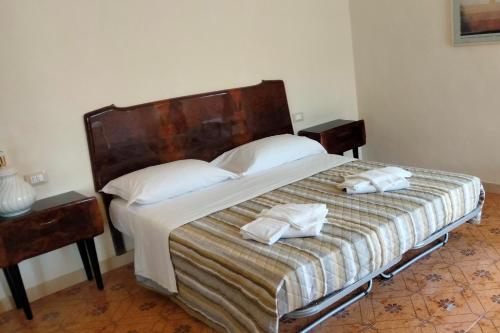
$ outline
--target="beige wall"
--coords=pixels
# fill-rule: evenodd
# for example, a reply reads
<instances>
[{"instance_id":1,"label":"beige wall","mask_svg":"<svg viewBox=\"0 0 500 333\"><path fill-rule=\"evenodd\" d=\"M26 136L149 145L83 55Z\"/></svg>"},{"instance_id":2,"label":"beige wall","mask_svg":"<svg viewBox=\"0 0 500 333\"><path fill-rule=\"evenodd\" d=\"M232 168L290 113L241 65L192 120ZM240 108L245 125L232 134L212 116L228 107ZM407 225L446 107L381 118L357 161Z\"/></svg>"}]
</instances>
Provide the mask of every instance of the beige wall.
<instances>
[{"instance_id":1,"label":"beige wall","mask_svg":"<svg viewBox=\"0 0 500 333\"><path fill-rule=\"evenodd\" d=\"M500 184L500 156L498 148L500 141L500 44L451 47L451 0L351 0L351 9L358 101L360 117L366 119L368 143L364 156L369 159L471 173L479 176L486 182Z\"/></svg>"},{"instance_id":2,"label":"beige wall","mask_svg":"<svg viewBox=\"0 0 500 333\"><path fill-rule=\"evenodd\" d=\"M36 188L39 198L69 190L94 194L82 117L84 113L112 103L122 106L182 95L258 83L262 79L283 79L286 85L291 112L304 112L306 121L294 124L296 129L335 118L357 118L356 98L348 0L291 1L287 0L227 1L160 1L46 0L42 1L0 0L0 148L7 151L9 161L23 173L47 170L50 183ZM21 268L27 286L31 287L82 268L77 250L72 246L23 262ZM98 239L98 249L101 260L113 256L110 238L107 233ZM0 280L0 299L8 292L3 276Z\"/></svg>"}]
</instances>

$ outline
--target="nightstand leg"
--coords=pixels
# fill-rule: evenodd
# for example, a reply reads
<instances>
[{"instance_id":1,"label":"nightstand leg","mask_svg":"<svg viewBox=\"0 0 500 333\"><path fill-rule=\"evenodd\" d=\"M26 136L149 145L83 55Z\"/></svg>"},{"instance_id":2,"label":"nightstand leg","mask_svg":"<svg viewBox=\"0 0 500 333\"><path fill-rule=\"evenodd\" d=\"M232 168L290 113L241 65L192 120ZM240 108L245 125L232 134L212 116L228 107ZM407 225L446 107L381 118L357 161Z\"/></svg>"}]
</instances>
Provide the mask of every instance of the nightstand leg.
<instances>
[{"instance_id":1,"label":"nightstand leg","mask_svg":"<svg viewBox=\"0 0 500 333\"><path fill-rule=\"evenodd\" d=\"M359 152L358 147L354 147L356 148L353 148L353 157L355 158L359 158Z\"/></svg>"},{"instance_id":2,"label":"nightstand leg","mask_svg":"<svg viewBox=\"0 0 500 333\"><path fill-rule=\"evenodd\" d=\"M17 290L16 290L14 282L12 277L8 269L7 268L3 268L3 271L9 287L13 298L15 302L17 309L20 309L22 306L21 302L20 302Z\"/></svg>"},{"instance_id":3,"label":"nightstand leg","mask_svg":"<svg viewBox=\"0 0 500 333\"><path fill-rule=\"evenodd\" d=\"M99 263L93 238L92 238L85 240L85 242L89 255L93 271L98 289L102 290L104 288L101 274L99 266Z\"/></svg>"},{"instance_id":4,"label":"nightstand leg","mask_svg":"<svg viewBox=\"0 0 500 333\"><path fill-rule=\"evenodd\" d=\"M93 278L91 267L90 265L88 253L86 248L85 241L81 240L82 241L77 241L77 244L78 248L83 264L88 281L91 281Z\"/></svg>"},{"instance_id":5,"label":"nightstand leg","mask_svg":"<svg viewBox=\"0 0 500 333\"><path fill-rule=\"evenodd\" d=\"M16 290L18 294L19 300L21 304L27 319L31 320L33 317L28 298L27 297L25 289L19 269L17 265L12 265L8 269Z\"/></svg>"}]
</instances>

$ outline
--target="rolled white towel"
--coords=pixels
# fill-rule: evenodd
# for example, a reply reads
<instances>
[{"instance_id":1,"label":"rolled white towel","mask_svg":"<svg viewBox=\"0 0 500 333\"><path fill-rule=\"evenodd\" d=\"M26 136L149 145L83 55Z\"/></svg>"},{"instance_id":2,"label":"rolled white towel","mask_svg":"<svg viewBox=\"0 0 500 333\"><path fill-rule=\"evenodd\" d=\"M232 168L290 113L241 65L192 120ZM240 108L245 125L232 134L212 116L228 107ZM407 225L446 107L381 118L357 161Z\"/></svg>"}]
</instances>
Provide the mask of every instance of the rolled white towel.
<instances>
[{"instance_id":1,"label":"rolled white towel","mask_svg":"<svg viewBox=\"0 0 500 333\"><path fill-rule=\"evenodd\" d=\"M244 239L250 239L266 244L271 245L280 239L287 230L289 230L290 226L287 222L281 221L275 219L263 217L260 217L255 220L247 224L240 228L240 233Z\"/></svg>"},{"instance_id":2,"label":"rolled white towel","mask_svg":"<svg viewBox=\"0 0 500 333\"><path fill-rule=\"evenodd\" d=\"M320 236L323 225L326 221L326 219L323 219L307 228L303 230L300 230L293 227L290 227L287 231L286 230L282 236L282 238L292 238L313 237Z\"/></svg>"},{"instance_id":3,"label":"rolled white towel","mask_svg":"<svg viewBox=\"0 0 500 333\"><path fill-rule=\"evenodd\" d=\"M323 225L326 221L326 219L319 220L307 228L303 230L296 229L286 222L268 218L261 217L247 224L240 229L240 233L244 239L251 239L271 246L281 238L292 238L315 237L320 235Z\"/></svg>"},{"instance_id":4,"label":"rolled white towel","mask_svg":"<svg viewBox=\"0 0 500 333\"><path fill-rule=\"evenodd\" d=\"M348 194L357 194L374 193L379 192L370 182L362 179L358 179L358 182L354 181L349 183L345 182L338 186L343 189ZM404 189L409 187L410 185L407 179L401 178L391 184L384 189L384 192L393 191Z\"/></svg>"},{"instance_id":5,"label":"rolled white towel","mask_svg":"<svg viewBox=\"0 0 500 333\"><path fill-rule=\"evenodd\" d=\"M386 168L375 169L363 172L358 174L345 177L345 181L337 186L343 189L349 194L355 194L379 192L392 191L406 188L411 186L406 178L413 176L410 172L398 167L384 167Z\"/></svg>"},{"instance_id":6,"label":"rolled white towel","mask_svg":"<svg viewBox=\"0 0 500 333\"><path fill-rule=\"evenodd\" d=\"M322 220L326 217L328 210L325 204L313 203L315 204L287 204L277 205L269 209L264 210L257 216L271 218L289 223L293 227L299 230L304 230L309 228L316 224L318 220Z\"/></svg>"},{"instance_id":7,"label":"rolled white towel","mask_svg":"<svg viewBox=\"0 0 500 333\"><path fill-rule=\"evenodd\" d=\"M391 166L378 169L383 172L391 174L405 178L409 178L413 175L412 174L411 172L406 170L399 167Z\"/></svg>"},{"instance_id":8,"label":"rolled white towel","mask_svg":"<svg viewBox=\"0 0 500 333\"><path fill-rule=\"evenodd\" d=\"M382 192L386 191L389 187L395 183L406 179L397 175L384 172L380 170L374 169L357 175L357 178L368 180L377 190L377 191Z\"/></svg>"}]
</instances>

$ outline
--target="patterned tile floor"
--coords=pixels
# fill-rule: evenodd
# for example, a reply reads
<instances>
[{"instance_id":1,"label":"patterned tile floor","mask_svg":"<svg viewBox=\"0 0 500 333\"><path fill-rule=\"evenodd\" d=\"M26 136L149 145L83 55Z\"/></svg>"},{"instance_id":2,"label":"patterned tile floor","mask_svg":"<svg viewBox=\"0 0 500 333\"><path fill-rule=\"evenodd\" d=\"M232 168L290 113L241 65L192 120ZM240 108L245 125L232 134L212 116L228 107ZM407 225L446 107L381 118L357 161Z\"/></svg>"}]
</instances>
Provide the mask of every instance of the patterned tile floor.
<instances>
[{"instance_id":1,"label":"patterned tile floor","mask_svg":"<svg viewBox=\"0 0 500 333\"><path fill-rule=\"evenodd\" d=\"M464 225L452 234L448 245L414 265L390 281L376 280L372 294L325 322L312 332L318 333L331 332L339 333L350 332L425 333L500 332L500 195L490 194L487 198L482 225ZM140 333L144 332L205 333L214 331L191 317L176 305L164 297L138 286L135 282L131 265L105 274L105 291L98 291L93 282L85 282L36 301L32 303L35 318L31 321L25 320L21 311L13 310L0 314L0 333L18 332L54 332L81 333L86 332ZM280 332L293 332L304 322L290 321L283 324Z\"/></svg>"}]
</instances>

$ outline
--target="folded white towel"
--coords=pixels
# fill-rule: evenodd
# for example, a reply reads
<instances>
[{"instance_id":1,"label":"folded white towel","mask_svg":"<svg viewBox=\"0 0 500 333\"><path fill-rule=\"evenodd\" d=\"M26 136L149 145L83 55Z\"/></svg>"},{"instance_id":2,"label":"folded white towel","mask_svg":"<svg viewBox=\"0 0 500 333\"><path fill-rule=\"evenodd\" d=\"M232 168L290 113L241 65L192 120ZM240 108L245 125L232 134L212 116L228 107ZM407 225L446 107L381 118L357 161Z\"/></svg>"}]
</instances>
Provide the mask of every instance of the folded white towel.
<instances>
[{"instance_id":1,"label":"folded white towel","mask_svg":"<svg viewBox=\"0 0 500 333\"><path fill-rule=\"evenodd\" d=\"M327 216L328 210L325 204L314 203L316 204L287 204L277 205L269 209L264 210L257 216L271 218L289 223L293 227L299 230L304 230L309 228L316 224L320 220L322 220Z\"/></svg>"},{"instance_id":2,"label":"folded white towel","mask_svg":"<svg viewBox=\"0 0 500 333\"><path fill-rule=\"evenodd\" d=\"M303 230L296 229L286 222L264 217L260 217L244 226L240 229L240 233L244 239L251 239L271 246L281 238L289 238L312 237L320 235L323 225L326 221L326 219L319 220L312 224L307 228Z\"/></svg>"},{"instance_id":3,"label":"folded white towel","mask_svg":"<svg viewBox=\"0 0 500 333\"><path fill-rule=\"evenodd\" d=\"M379 192L370 182L359 178L357 182L351 185L347 182L339 185L339 187L346 191L347 194L355 194L374 193ZM399 190L407 188L410 186L408 180L404 178L400 178L400 179L392 183L392 184L385 188L384 192Z\"/></svg>"},{"instance_id":4,"label":"folded white towel","mask_svg":"<svg viewBox=\"0 0 500 333\"><path fill-rule=\"evenodd\" d=\"M398 167L384 167L386 168L375 169L364 172L358 174L345 177L345 181L337 186L345 191L349 194L355 194L379 192L392 191L406 188L411 186L406 178L411 177L412 173Z\"/></svg>"},{"instance_id":5,"label":"folded white towel","mask_svg":"<svg viewBox=\"0 0 500 333\"><path fill-rule=\"evenodd\" d=\"M408 178L412 176L412 174L411 172L406 170L399 167L390 166L388 167L381 168L379 169L375 169L383 172L399 176L404 178Z\"/></svg>"},{"instance_id":6,"label":"folded white towel","mask_svg":"<svg viewBox=\"0 0 500 333\"><path fill-rule=\"evenodd\" d=\"M380 192L384 192L392 185L396 182L406 179L397 175L384 172L380 170L375 169L360 174L355 177L357 178L364 179L369 181L371 185L372 185Z\"/></svg>"},{"instance_id":7,"label":"folded white towel","mask_svg":"<svg viewBox=\"0 0 500 333\"><path fill-rule=\"evenodd\" d=\"M290 224L286 222L264 217L260 217L255 220L251 222L240 228L240 233L244 239L250 239L266 244L271 245L278 241L286 231L290 228Z\"/></svg>"},{"instance_id":8,"label":"folded white towel","mask_svg":"<svg viewBox=\"0 0 500 333\"><path fill-rule=\"evenodd\" d=\"M281 238L292 238L313 237L320 236L323 225L326 221L326 219L323 219L307 228L303 230L300 230L293 227L291 227L286 231L283 234Z\"/></svg>"}]
</instances>

